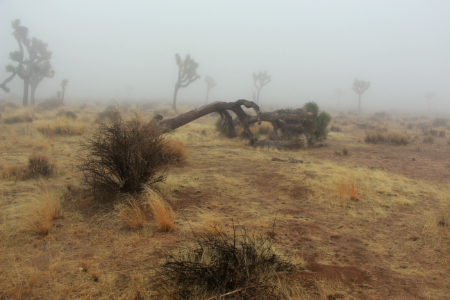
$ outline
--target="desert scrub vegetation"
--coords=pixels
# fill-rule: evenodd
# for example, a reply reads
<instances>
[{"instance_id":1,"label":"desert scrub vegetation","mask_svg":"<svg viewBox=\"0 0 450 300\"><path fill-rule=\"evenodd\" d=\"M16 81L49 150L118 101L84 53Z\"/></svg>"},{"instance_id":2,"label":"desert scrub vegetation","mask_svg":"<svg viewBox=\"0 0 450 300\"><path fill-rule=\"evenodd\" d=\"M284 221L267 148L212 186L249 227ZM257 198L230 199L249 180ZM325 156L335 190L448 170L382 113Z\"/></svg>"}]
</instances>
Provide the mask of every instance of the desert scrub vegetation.
<instances>
[{"instance_id":1,"label":"desert scrub vegetation","mask_svg":"<svg viewBox=\"0 0 450 300\"><path fill-rule=\"evenodd\" d=\"M81 149L85 151L86 156L82 158L82 164L78 165L84 176L84 182L96 197L105 199L119 193L138 193L144 190L144 184L150 185L165 180L165 172L169 163L173 160L173 154L165 151L167 142L165 137L157 126L149 122L144 122L139 114L133 113L129 120L124 120L116 110L114 117L107 123L101 123L90 139L86 139L81 142Z\"/></svg>"},{"instance_id":2,"label":"desert scrub vegetation","mask_svg":"<svg viewBox=\"0 0 450 300\"><path fill-rule=\"evenodd\" d=\"M338 126L333 125L330 127L330 131L333 132L340 132L342 131L340 127Z\"/></svg>"},{"instance_id":3,"label":"desert scrub vegetation","mask_svg":"<svg viewBox=\"0 0 450 300\"><path fill-rule=\"evenodd\" d=\"M55 165L51 163L48 157L44 155L40 154L32 154L28 159L28 164L26 167L17 165L10 166L2 169L2 178L12 180L26 180L31 178L35 178L39 176L49 177L53 174L55 169Z\"/></svg>"},{"instance_id":4,"label":"desert scrub vegetation","mask_svg":"<svg viewBox=\"0 0 450 300\"><path fill-rule=\"evenodd\" d=\"M185 249L178 250L176 254L170 254L166 260L155 268L155 272L152 278L154 289L158 291L161 296L167 296L171 299L210 299L225 298L225 295L238 299L291 299L286 290L279 289L279 273L290 273L296 271L296 266L274 250L274 241L271 237L275 233L258 236L250 234L245 228L238 230L233 225L233 230L229 235L222 232L214 235L210 234L195 236Z\"/></svg>"},{"instance_id":5,"label":"desert scrub vegetation","mask_svg":"<svg viewBox=\"0 0 450 300\"><path fill-rule=\"evenodd\" d=\"M64 113L57 116L52 122L45 125L41 125L37 126L37 130L43 134L48 136L52 136L56 134L59 135L82 135L86 129L86 125L78 122L69 114Z\"/></svg>"},{"instance_id":6,"label":"desert scrub vegetation","mask_svg":"<svg viewBox=\"0 0 450 300\"><path fill-rule=\"evenodd\" d=\"M159 228L163 231L168 232L173 231L175 223L176 215L169 203L165 200L161 194L155 191L150 188L147 188L146 191L147 202L150 209L154 218L157 223Z\"/></svg>"},{"instance_id":7,"label":"desert scrub vegetation","mask_svg":"<svg viewBox=\"0 0 450 300\"><path fill-rule=\"evenodd\" d=\"M327 128L331 120L331 115L328 113L323 111L319 112L319 107L317 103L313 102L308 102L302 107L305 109L310 112L311 112L317 116L317 118L313 120L310 120L315 129L315 131L311 133L308 138L308 142L312 145L316 142L320 142L327 138L328 132Z\"/></svg>"},{"instance_id":8,"label":"desert scrub vegetation","mask_svg":"<svg viewBox=\"0 0 450 300\"><path fill-rule=\"evenodd\" d=\"M405 133L397 131L391 130L386 126L378 126L371 132L366 133L364 140L366 143L377 144L382 143L386 144L401 145L405 145L409 143L410 137Z\"/></svg>"},{"instance_id":9,"label":"desert scrub vegetation","mask_svg":"<svg viewBox=\"0 0 450 300\"><path fill-rule=\"evenodd\" d=\"M183 142L178 140L167 140L163 145L163 151L166 155L168 158L168 163L173 165L177 165L182 164L188 161L189 157L189 153L186 149Z\"/></svg>"},{"instance_id":10,"label":"desert scrub vegetation","mask_svg":"<svg viewBox=\"0 0 450 300\"><path fill-rule=\"evenodd\" d=\"M123 200L119 203L115 205L114 210L114 214L117 219L123 227L127 228L136 229L144 227L146 223L146 217L145 210L136 198L130 195L125 195Z\"/></svg>"},{"instance_id":11,"label":"desert scrub vegetation","mask_svg":"<svg viewBox=\"0 0 450 300\"><path fill-rule=\"evenodd\" d=\"M28 111L15 113L9 116L7 116L3 118L3 122L6 124L23 123L29 123L33 122L33 120L32 113L31 113L27 110Z\"/></svg>"},{"instance_id":12,"label":"desert scrub vegetation","mask_svg":"<svg viewBox=\"0 0 450 300\"><path fill-rule=\"evenodd\" d=\"M53 220L63 217L63 212L60 200L62 194L57 191L44 186L43 185L36 194L30 195L29 200L23 207L23 216L20 227L24 230L33 232L44 235L49 233L53 226Z\"/></svg>"}]
</instances>

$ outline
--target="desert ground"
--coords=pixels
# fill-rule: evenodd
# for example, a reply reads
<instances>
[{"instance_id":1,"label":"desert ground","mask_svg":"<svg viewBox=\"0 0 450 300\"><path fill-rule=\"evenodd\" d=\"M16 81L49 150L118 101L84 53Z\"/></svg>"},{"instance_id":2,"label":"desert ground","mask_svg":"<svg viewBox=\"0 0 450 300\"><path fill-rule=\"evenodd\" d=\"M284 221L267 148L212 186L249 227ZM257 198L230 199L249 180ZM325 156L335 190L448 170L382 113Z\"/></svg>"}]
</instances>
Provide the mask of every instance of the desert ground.
<instances>
[{"instance_id":1,"label":"desert ground","mask_svg":"<svg viewBox=\"0 0 450 300\"><path fill-rule=\"evenodd\" d=\"M328 138L304 150L255 149L246 145L248 141L238 138L230 139L219 135L215 127L217 116L207 115L168 134L167 138L182 142L188 155L186 161L169 167L165 183L156 183L157 188L174 210L176 218L173 229L168 232L161 230L151 213L143 209L144 217L136 225L120 213L120 202L98 202L83 186L83 174L76 168L87 154L80 147L80 141L90 137L98 126L97 120L105 105L75 105L49 109L4 107L0 118L0 299L161 299L148 282L148 271L151 265L163 262L168 253L184 248L195 233L227 231L236 226L262 236L269 234L274 241L274 249L297 265L296 271L280 279L281 288L291 287L291 299L450 299L450 122L437 120L435 116L407 114L390 115L385 113L356 115L347 113L333 113ZM365 143L366 134L378 127L385 131L398 131L410 137L405 145ZM31 155L47 156L54 167L53 174L46 176L27 176L26 172ZM62 205L57 217L42 224L41 198L54 198ZM139 110L144 120L150 120L156 111L169 119L175 114L166 106ZM56 114L70 110L77 115L76 121ZM290 163L287 158L294 158L298 163ZM130 113L123 110L124 119ZM259 131L257 124L251 130Z\"/></svg>"}]
</instances>

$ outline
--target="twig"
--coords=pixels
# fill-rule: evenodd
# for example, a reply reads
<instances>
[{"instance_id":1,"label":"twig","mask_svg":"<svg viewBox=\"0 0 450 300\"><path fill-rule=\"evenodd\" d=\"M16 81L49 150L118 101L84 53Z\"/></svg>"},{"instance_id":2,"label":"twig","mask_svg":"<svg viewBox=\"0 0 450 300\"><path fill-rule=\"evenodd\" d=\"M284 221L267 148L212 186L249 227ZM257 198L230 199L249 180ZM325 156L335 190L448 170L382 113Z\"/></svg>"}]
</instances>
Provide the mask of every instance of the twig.
<instances>
[{"instance_id":1,"label":"twig","mask_svg":"<svg viewBox=\"0 0 450 300\"><path fill-rule=\"evenodd\" d=\"M255 286L246 287L230 292L219 296L215 296L211 298L205 299L208 300L212 300L221 298L237 293L247 289L255 288L260 287L273 287L273 285L253 285Z\"/></svg>"}]
</instances>

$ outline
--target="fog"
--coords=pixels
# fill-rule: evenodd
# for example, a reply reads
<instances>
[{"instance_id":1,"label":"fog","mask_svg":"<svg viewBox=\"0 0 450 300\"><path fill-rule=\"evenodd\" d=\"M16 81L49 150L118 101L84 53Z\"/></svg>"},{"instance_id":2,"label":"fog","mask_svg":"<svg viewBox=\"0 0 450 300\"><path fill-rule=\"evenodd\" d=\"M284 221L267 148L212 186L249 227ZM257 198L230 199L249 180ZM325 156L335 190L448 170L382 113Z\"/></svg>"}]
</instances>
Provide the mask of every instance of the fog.
<instances>
[{"instance_id":1,"label":"fog","mask_svg":"<svg viewBox=\"0 0 450 300\"><path fill-rule=\"evenodd\" d=\"M37 89L36 97L38 101L55 95L63 78L70 80L65 93L67 100L71 103L114 99L118 101L171 101L178 70L175 60L175 53L179 53L183 59L187 53L199 63L198 72L203 78L178 91L178 106L191 102L202 104L206 95L205 76L211 76L218 84L209 93L209 101L234 101L241 98L252 100L254 88L252 73L266 70L273 80L261 90L260 104L261 108L277 106L299 107L308 101L317 101L321 107L333 109L338 106L334 91L338 87L346 92L340 103L340 109L357 109L358 96L351 89L354 79L370 81L370 87L362 96L362 111L403 109L427 112L427 103L424 95L428 90L439 96L431 105L433 113L450 112L450 1L202 1L97 1L5 0L0 2L0 83L8 76L4 68L9 62L9 53L19 49L12 33L11 21L17 19L29 29L29 36L44 40L53 54L51 60L55 74L54 78L44 79ZM16 77L9 85L11 93L0 92L0 99L22 98L23 81ZM133 87L128 96L127 86Z\"/></svg>"}]
</instances>

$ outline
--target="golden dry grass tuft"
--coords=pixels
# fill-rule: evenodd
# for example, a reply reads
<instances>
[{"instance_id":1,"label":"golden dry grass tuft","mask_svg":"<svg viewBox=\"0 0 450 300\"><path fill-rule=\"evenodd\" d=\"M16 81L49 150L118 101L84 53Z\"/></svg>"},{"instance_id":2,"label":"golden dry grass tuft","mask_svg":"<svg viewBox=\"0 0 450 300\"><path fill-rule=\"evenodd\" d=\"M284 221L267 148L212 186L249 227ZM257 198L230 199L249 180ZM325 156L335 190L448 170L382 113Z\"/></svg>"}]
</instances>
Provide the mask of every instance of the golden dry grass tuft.
<instances>
[{"instance_id":1,"label":"golden dry grass tuft","mask_svg":"<svg viewBox=\"0 0 450 300\"><path fill-rule=\"evenodd\" d=\"M174 228L176 215L169 203L163 199L163 198L160 194L149 188L147 188L146 191L147 202L149 206L153 216L158 225L160 229L166 232L171 232Z\"/></svg>"},{"instance_id":2,"label":"golden dry grass tuft","mask_svg":"<svg viewBox=\"0 0 450 300\"><path fill-rule=\"evenodd\" d=\"M115 213L114 213L116 217L124 227L134 229L143 228L146 223L146 219L145 212L142 208L138 201L133 197L128 195L122 203L115 205Z\"/></svg>"},{"instance_id":3,"label":"golden dry grass tuft","mask_svg":"<svg viewBox=\"0 0 450 300\"><path fill-rule=\"evenodd\" d=\"M170 158L170 163L173 164L181 164L187 162L189 157L189 153L185 147L183 142L178 140L169 140L168 142L164 144L164 147L163 152L167 153L167 154Z\"/></svg>"},{"instance_id":4,"label":"golden dry grass tuft","mask_svg":"<svg viewBox=\"0 0 450 300\"><path fill-rule=\"evenodd\" d=\"M31 196L29 202L24 207L22 223L20 227L25 230L45 235L52 229L54 219L62 218L63 212L60 200L61 194L53 189L45 187L41 187L37 193Z\"/></svg>"},{"instance_id":5,"label":"golden dry grass tuft","mask_svg":"<svg viewBox=\"0 0 450 300\"><path fill-rule=\"evenodd\" d=\"M340 197L347 197L351 200L357 201L361 199L365 194L365 191L361 191L360 188L360 181L356 179L352 176L348 178L341 177L341 178L337 185L337 195Z\"/></svg>"}]
</instances>

